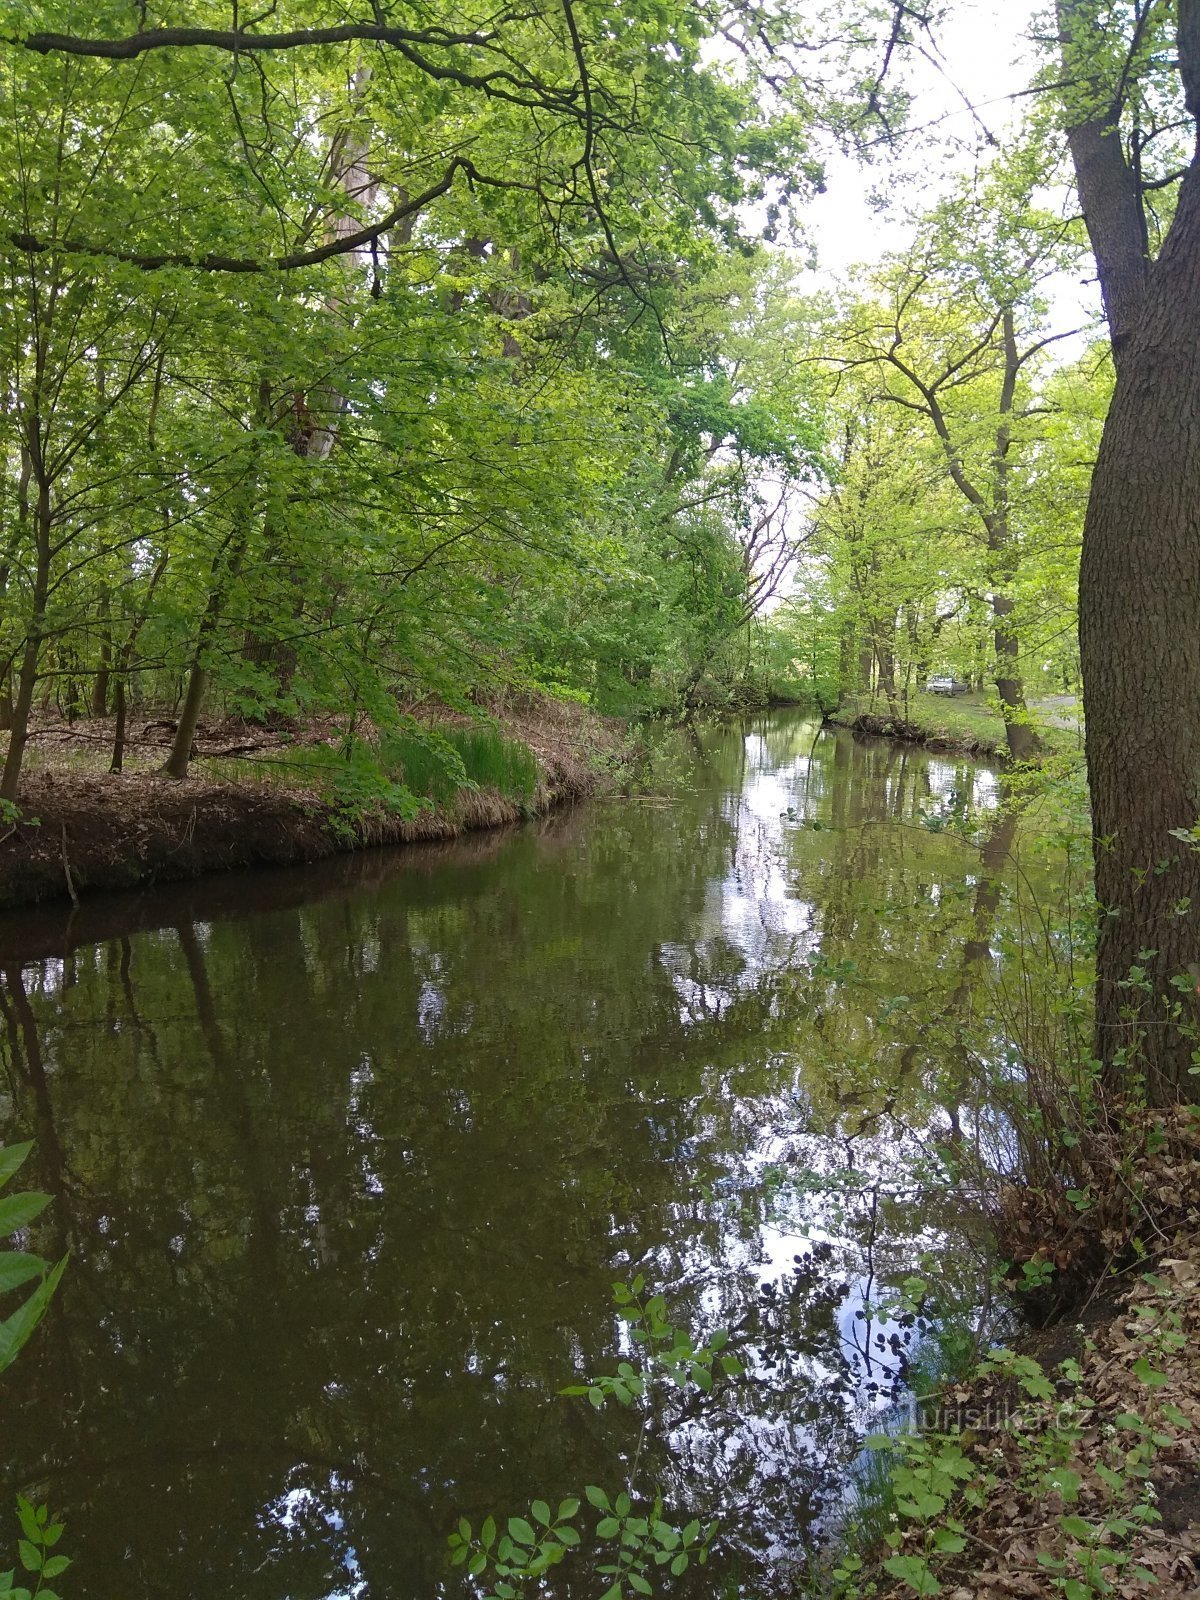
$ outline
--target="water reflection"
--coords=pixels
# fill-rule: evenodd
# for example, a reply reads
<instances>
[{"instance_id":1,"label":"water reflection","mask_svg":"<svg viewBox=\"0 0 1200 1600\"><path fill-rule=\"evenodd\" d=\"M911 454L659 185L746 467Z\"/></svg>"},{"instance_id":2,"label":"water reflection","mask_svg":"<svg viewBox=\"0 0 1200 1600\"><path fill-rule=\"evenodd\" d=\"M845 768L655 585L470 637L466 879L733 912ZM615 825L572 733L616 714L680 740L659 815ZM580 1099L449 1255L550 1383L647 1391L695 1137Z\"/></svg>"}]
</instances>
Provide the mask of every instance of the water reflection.
<instances>
[{"instance_id":1,"label":"water reflection","mask_svg":"<svg viewBox=\"0 0 1200 1600\"><path fill-rule=\"evenodd\" d=\"M656 1412L642 1458L679 1512L723 1518L721 1563L783 1589L823 1506L839 1496L864 1406L884 1401L905 1367L899 1330L860 1315L928 1249L939 1253L943 1284L969 1295L975 1269L968 1219L947 1215L925 1172L931 1124L951 1126L957 1108L948 1050L1006 909L998 877L1013 839L993 830L988 863L945 823L987 811L996 781L982 768L830 732L785 713L705 734L694 766L668 802L623 802L574 811L506 836L85 906L70 923L46 913L1 927L4 1137L35 1136L40 1182L57 1197L34 1247L74 1256L58 1307L2 1394L9 1489L38 1482L69 1515L77 1596L108 1594L116 1571L131 1595L356 1596L393 1600L454 1591L442 1554L453 1521L622 1480L635 1424L556 1395L579 1370L611 1370L620 1356L610 1285L641 1270L696 1330L728 1325L751 1368L745 1384Z\"/></svg>"}]
</instances>

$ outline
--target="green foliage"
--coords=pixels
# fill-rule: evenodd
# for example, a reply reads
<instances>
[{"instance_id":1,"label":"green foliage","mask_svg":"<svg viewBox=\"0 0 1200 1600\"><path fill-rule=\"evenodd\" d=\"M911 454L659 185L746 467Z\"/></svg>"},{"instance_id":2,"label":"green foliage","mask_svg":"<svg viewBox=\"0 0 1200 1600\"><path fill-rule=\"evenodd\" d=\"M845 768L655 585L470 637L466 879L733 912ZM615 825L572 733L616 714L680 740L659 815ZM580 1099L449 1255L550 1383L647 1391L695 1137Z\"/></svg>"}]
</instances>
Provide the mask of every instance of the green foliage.
<instances>
[{"instance_id":1,"label":"green foliage","mask_svg":"<svg viewBox=\"0 0 1200 1600\"><path fill-rule=\"evenodd\" d=\"M534 1500L527 1516L511 1516L501 1522L489 1515L477 1532L465 1517L448 1537L451 1564L464 1567L474 1579L487 1579L486 1600L516 1600L570 1555L579 1554L597 1575L600 1600L653 1595L656 1578L682 1577L692 1563L705 1565L717 1525L693 1519L680 1527L665 1518L663 1494L641 1498L632 1479L638 1469L636 1459L629 1484L614 1495L600 1485L586 1485L582 1497L565 1498L554 1513L546 1500ZM709 1394L717 1378L742 1376L741 1362L728 1351L729 1335L720 1329L699 1345L669 1320L665 1301L661 1295L647 1296L644 1276L638 1275L631 1284L614 1283L613 1294L618 1316L637 1352L638 1361L622 1361L614 1374L600 1374L562 1389L563 1396L584 1397L598 1411L611 1399L624 1407L641 1407L645 1429L656 1382ZM590 1531L582 1534L576 1524L584 1501L594 1514Z\"/></svg>"},{"instance_id":2,"label":"green foliage","mask_svg":"<svg viewBox=\"0 0 1200 1600\"><path fill-rule=\"evenodd\" d=\"M657 709L742 672L736 642L780 584L794 547L786 500L818 471L824 446L823 398L788 352L809 314L790 292L788 264L738 238L739 207L768 196L776 220L819 183L810 102L758 91L779 47L814 31L801 9L785 6L747 31L738 71L713 56L721 19L700 7L668 15L655 1L576 0L503 15L472 3L455 15L455 38L308 40L306 30L346 25L328 0L283 0L267 29L298 34L293 48L231 54L179 45L116 55L23 43L31 32L69 39L79 17L67 0L7 7L0 211L30 241L4 284L0 362L10 382L0 438L11 481L0 508L0 685L16 708L2 791L13 800L39 698L73 719L122 697L128 710L179 708L189 690L205 715L388 733L408 708L436 698L457 707L510 687L571 693L618 712ZM387 766L363 760L339 781L345 804L407 805ZM862 84L860 66L815 36L829 64L828 110ZM529 773L477 745L481 781L527 795ZM432 753L409 749L408 796L425 797L443 785ZM97 39L120 38L130 19L109 6L87 20ZM210 7L195 0L171 10L172 26L209 25Z\"/></svg>"},{"instance_id":3,"label":"green foliage","mask_svg":"<svg viewBox=\"0 0 1200 1600\"><path fill-rule=\"evenodd\" d=\"M1129 1543L1139 1530L1160 1520L1149 1481L1158 1455L1174 1445L1177 1430L1190 1431L1192 1423L1180 1409L1157 1395L1168 1380L1158 1363L1185 1343L1177 1286L1148 1273L1142 1281L1153 1291L1126 1327L1137 1353L1128 1365L1147 1393L1143 1405L1097 1427L1097 1397L1089 1392L1081 1364L1072 1358L1059 1364L1059 1383L1031 1356L1003 1348L992 1349L967 1381L988 1383L1000 1376L1013 1382L1021 1398L1007 1419L994 1419L1009 1449L967 1450L975 1442L971 1430L956 1426L870 1436L865 1445L888 1464L885 1479L891 1521L881 1540L892 1553L879 1559L883 1569L914 1595L939 1595L974 1541L967 1519L1008 1485L1039 1500L1053 1494L1061 1505L1054 1548L1037 1552L1037 1567L1068 1600L1090 1600L1113 1592L1124 1578L1136 1575ZM870 1571L867 1548L852 1545L841 1551L829 1569L835 1592L850 1599L871 1592L862 1586ZM1085 1469L1077 1452L1082 1452L1090 1481L1103 1487L1104 1501L1086 1516L1073 1509L1081 1500Z\"/></svg>"},{"instance_id":4,"label":"green foliage","mask_svg":"<svg viewBox=\"0 0 1200 1600\"><path fill-rule=\"evenodd\" d=\"M0 1253L0 1295L8 1295L37 1279L37 1286L15 1309L7 1312L0 1321L0 1373L9 1367L36 1330L46 1312L67 1264L66 1256L53 1267L40 1257L21 1251L7 1250ZM30 1225L50 1203L50 1195L35 1192L0 1195L0 1239L7 1239ZM4 1189L30 1155L32 1142L0 1147L0 1190Z\"/></svg>"},{"instance_id":5,"label":"green foliage","mask_svg":"<svg viewBox=\"0 0 1200 1600\"><path fill-rule=\"evenodd\" d=\"M45 1504L36 1507L23 1497L17 1496L17 1509L22 1535L18 1545L20 1566L24 1575L24 1582L17 1582L18 1568L0 1572L0 1596L6 1596L13 1600L58 1600L57 1591L49 1586L71 1566L71 1558L57 1552L56 1548L65 1530L64 1522L52 1514Z\"/></svg>"},{"instance_id":6,"label":"green foliage","mask_svg":"<svg viewBox=\"0 0 1200 1600\"><path fill-rule=\"evenodd\" d=\"M11 1249L0 1252L0 1296L7 1300L11 1293L38 1279L36 1289L0 1321L0 1373L11 1366L44 1317L67 1264L66 1256L53 1268L37 1255ZM30 1576L26 1583L17 1583L17 1569L0 1572L0 1594L16 1600L59 1600L48 1584L68 1569L71 1559L54 1552L65 1528L44 1504L36 1508L20 1495L16 1504L22 1535L17 1548L21 1567ZM0 1196L0 1238L6 1239L29 1226L49 1205L51 1197L35 1191ZM33 1147L31 1142L0 1147L0 1190L4 1189L26 1161Z\"/></svg>"}]
</instances>

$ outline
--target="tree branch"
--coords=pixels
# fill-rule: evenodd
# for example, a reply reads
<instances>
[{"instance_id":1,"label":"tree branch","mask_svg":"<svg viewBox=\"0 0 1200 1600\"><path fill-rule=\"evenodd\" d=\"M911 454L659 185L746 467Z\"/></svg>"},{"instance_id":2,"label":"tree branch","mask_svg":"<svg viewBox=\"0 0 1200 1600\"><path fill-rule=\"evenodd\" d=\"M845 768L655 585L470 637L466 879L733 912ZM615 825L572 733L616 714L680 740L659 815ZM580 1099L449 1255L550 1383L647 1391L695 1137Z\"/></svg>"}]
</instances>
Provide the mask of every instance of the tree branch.
<instances>
[{"instance_id":1,"label":"tree branch","mask_svg":"<svg viewBox=\"0 0 1200 1600\"><path fill-rule=\"evenodd\" d=\"M77 254L122 262L149 271L178 266L208 272L252 274L295 270L315 265L337 256L350 253L372 243L404 219L415 215L451 189L456 172L463 171L470 180L486 182L469 159L455 156L442 179L418 195L401 203L377 221L312 248L262 260L209 253L195 257L183 251L148 254L121 250L111 246L80 240L47 240L29 233L11 233L10 244L23 254Z\"/></svg>"}]
</instances>

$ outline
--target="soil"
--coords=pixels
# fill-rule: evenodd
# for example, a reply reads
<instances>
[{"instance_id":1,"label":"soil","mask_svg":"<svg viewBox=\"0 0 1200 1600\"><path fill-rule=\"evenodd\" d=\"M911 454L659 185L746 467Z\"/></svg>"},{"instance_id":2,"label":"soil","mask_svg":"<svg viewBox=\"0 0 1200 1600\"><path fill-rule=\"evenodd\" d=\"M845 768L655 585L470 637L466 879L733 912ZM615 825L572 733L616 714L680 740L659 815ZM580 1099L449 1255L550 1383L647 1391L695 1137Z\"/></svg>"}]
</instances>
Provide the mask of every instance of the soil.
<instances>
[{"instance_id":1,"label":"soil","mask_svg":"<svg viewBox=\"0 0 1200 1600\"><path fill-rule=\"evenodd\" d=\"M134 888L246 867L295 865L366 847L453 839L467 831L502 827L595 793L612 780L625 752L620 727L572 706L528 701L506 706L498 717L505 734L526 744L538 758L539 780L532 802L522 803L491 790L463 791L447 807L427 809L410 821L381 809L350 821L319 793L264 780L231 783L204 776L202 758L185 781L171 780L158 770L172 730L168 721L141 724L122 775L86 769L92 751L107 748L106 729L96 723L42 728L37 763L20 788L18 820L0 825L0 910L80 897L95 891ZM283 742L283 736L227 723L203 731L197 757L265 758Z\"/></svg>"}]
</instances>

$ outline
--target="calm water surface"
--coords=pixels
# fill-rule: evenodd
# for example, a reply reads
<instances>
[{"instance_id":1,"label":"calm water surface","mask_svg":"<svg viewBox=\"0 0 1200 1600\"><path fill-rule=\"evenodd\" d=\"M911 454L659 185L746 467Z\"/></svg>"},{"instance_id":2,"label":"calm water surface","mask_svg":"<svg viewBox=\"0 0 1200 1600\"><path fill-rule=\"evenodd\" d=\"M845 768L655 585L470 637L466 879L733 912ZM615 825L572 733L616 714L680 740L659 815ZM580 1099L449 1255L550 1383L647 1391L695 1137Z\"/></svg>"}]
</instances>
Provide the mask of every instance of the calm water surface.
<instances>
[{"instance_id":1,"label":"calm water surface","mask_svg":"<svg viewBox=\"0 0 1200 1600\"><path fill-rule=\"evenodd\" d=\"M721 1517L717 1566L782 1593L815 1527L842 1496L865 1416L904 1371L897 1328L855 1313L933 1251L941 1284L970 1294L977 1272L969 1225L923 1176L932 1128L950 1127L957 1104L929 1060L946 1006L969 1004L972 981L993 962L978 843L956 824L987 816L996 778L979 766L819 729L795 713L703 732L682 757L669 797L593 804L507 834L286 872L235 877L0 922L0 1136L36 1138L37 1182L55 1196L32 1247L74 1257L50 1320L0 1386L0 1505L31 1484L67 1513L71 1597L401 1600L457 1592L443 1553L453 1523L624 1480L637 1425L556 1393L584 1371L612 1371L623 1352L611 1285L640 1271L696 1333L725 1325L750 1367L748 1380L653 1408L638 1468L677 1514Z\"/></svg>"}]
</instances>

